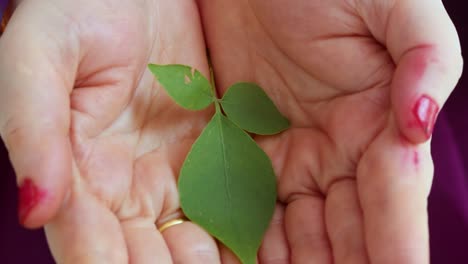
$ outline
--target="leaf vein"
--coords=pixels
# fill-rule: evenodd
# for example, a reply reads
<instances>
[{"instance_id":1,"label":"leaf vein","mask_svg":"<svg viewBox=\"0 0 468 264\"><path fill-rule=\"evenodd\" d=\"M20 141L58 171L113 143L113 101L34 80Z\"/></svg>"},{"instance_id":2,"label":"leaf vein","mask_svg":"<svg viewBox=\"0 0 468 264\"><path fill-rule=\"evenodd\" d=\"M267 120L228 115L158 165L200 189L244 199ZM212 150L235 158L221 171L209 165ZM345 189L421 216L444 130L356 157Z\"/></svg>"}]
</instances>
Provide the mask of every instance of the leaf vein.
<instances>
[{"instance_id":1,"label":"leaf vein","mask_svg":"<svg viewBox=\"0 0 468 264\"><path fill-rule=\"evenodd\" d=\"M223 156L223 161L224 165L223 168L225 183L225 188L228 202L227 207L227 214L232 227L232 219L231 215L232 203L231 205L232 198L229 186L230 184L230 179L229 174L227 171L228 164L227 163L226 148L225 144L223 127L222 120L222 115L221 113L217 113L218 117L218 122L220 134L220 139Z\"/></svg>"}]
</instances>

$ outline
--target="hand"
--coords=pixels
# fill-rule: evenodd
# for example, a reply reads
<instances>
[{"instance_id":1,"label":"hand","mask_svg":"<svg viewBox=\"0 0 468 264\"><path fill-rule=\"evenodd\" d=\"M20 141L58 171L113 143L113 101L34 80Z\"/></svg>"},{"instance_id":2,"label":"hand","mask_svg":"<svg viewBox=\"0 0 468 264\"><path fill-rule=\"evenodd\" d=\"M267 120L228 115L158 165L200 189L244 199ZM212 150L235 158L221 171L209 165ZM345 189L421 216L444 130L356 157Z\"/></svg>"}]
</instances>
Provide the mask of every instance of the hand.
<instances>
[{"instance_id":1,"label":"hand","mask_svg":"<svg viewBox=\"0 0 468 264\"><path fill-rule=\"evenodd\" d=\"M318 1L200 0L200 7L207 41L214 67L217 84L221 94L228 86L240 80L257 82L267 91L292 124L290 129L278 136L256 138L272 159L278 177L279 201L276 219L267 233L260 255L260 263L414 263L429 263L427 201L433 170L429 141L436 115L454 87L461 73L462 61L456 32L440 1L369 1L365 0L345 1Z\"/></svg>"},{"instance_id":2,"label":"hand","mask_svg":"<svg viewBox=\"0 0 468 264\"><path fill-rule=\"evenodd\" d=\"M209 111L193 113L176 106L158 85L147 69L147 63L179 63L192 65L208 76L208 68L203 37L196 4L190 0L158 1L129 0L119 1L58 1L25 1L18 7L0 43L0 128L18 177L20 189L20 220L26 227L35 228L45 224L48 241L55 259L59 263L186 263L219 263L219 253L215 241L195 224L185 223L172 227L161 234L155 226L176 217L179 207L175 177L189 148L210 116Z\"/></svg>"}]
</instances>

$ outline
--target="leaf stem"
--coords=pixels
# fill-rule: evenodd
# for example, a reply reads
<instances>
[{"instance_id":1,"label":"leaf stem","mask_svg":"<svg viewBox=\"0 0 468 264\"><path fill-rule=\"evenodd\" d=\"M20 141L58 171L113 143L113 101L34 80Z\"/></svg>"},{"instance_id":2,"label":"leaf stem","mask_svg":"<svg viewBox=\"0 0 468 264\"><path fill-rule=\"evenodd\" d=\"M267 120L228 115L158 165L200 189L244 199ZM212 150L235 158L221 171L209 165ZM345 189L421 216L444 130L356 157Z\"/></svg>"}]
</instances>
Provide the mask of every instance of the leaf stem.
<instances>
[{"instance_id":1,"label":"leaf stem","mask_svg":"<svg viewBox=\"0 0 468 264\"><path fill-rule=\"evenodd\" d=\"M210 80L212 88L212 93L213 101L217 102L216 101L218 100L216 90L216 86L214 76L214 72L213 68L210 63L209 67L210 75Z\"/></svg>"},{"instance_id":2,"label":"leaf stem","mask_svg":"<svg viewBox=\"0 0 468 264\"><path fill-rule=\"evenodd\" d=\"M215 105L216 113L222 114L221 110L220 101L219 99L215 98L214 101Z\"/></svg>"},{"instance_id":3,"label":"leaf stem","mask_svg":"<svg viewBox=\"0 0 468 264\"><path fill-rule=\"evenodd\" d=\"M220 99L217 98L217 93L215 81L214 75L214 71L210 59L209 62L210 80L212 88L212 92L213 102L215 103L216 113L222 114L221 113Z\"/></svg>"}]
</instances>

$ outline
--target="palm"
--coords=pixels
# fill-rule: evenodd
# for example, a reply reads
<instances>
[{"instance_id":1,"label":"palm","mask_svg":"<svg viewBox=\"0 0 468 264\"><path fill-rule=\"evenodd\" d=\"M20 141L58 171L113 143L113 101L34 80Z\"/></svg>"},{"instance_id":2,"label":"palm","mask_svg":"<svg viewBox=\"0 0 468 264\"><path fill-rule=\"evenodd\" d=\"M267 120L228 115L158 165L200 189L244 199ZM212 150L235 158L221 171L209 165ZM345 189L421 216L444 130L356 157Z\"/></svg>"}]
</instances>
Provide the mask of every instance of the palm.
<instances>
[{"instance_id":1,"label":"palm","mask_svg":"<svg viewBox=\"0 0 468 264\"><path fill-rule=\"evenodd\" d=\"M165 2L157 1L150 5L132 1L119 2L117 7L91 3L78 5L90 9L76 14L91 17L87 19L74 17L75 21L86 21L88 25L74 25L87 31L79 36L84 54L80 62L74 88L71 94L71 128L70 137L74 167L72 186L69 198L56 218L47 228L48 238L57 261L61 263L100 263L104 260L109 263L141 263L152 262L156 259L160 263L184 262L187 258L193 261L200 257L212 262L208 256L217 254L209 251L216 247L212 239L195 226L190 224L168 230L163 237L154 225L177 217L179 205L176 184L176 176L187 151L206 122L208 112L193 113L184 110L174 104L159 87L147 69L147 63L179 63L192 65L207 73L207 63L196 8L193 3L182 1Z\"/></svg>"},{"instance_id":2,"label":"palm","mask_svg":"<svg viewBox=\"0 0 468 264\"><path fill-rule=\"evenodd\" d=\"M292 129L277 138L265 138L262 143L274 161L279 175L280 200L288 205L287 209L305 212L312 206L315 195L322 194L327 195L334 186L354 177L363 152L385 125L389 110L386 96L393 66L384 50L369 38L353 36L366 33L352 31L344 26L345 22L331 19L337 16L356 24L352 29L358 28L359 21L353 21L353 17L328 12L326 17L316 16L300 5L295 6L310 17L314 17L314 21L300 20L294 25L275 25L273 5L260 3L252 9L257 19L258 32L252 31L249 42L262 44L243 49L252 68L246 68L246 72L256 72L255 76L248 76L270 91L280 108L292 121ZM83 69L72 96L72 143L75 159L85 190L76 201L88 206L77 206L76 215L91 215L97 219L107 219L105 232L115 235L103 238L112 239L116 249L125 245L125 240L161 239L156 235L142 239L141 231L154 235L154 223L177 213L178 205L175 176L185 154L206 120L206 115L190 114L176 106L157 88L148 72L139 80L149 62L173 62L170 53L167 59L147 52L152 45L154 50L164 50L167 43L158 43L157 36L123 36L122 30L109 29L115 34L103 41L92 41L103 45L94 48L97 54L91 54L93 68ZM206 70L201 52L194 55L190 54L177 62L193 65ZM121 46L122 50L112 50L113 43L123 38L135 41ZM91 103L99 100L100 93L112 93L105 105ZM351 53L356 46L362 48L362 54ZM132 83L139 83L135 91L129 89ZM104 82L95 87L96 79L102 78ZM116 65L131 68L122 72ZM235 47L244 46L234 41L230 43ZM191 49L188 45L173 50ZM283 21L290 21L293 17L284 17ZM293 9L294 16L303 17ZM107 84L104 76L112 77ZM298 157L317 157L305 160ZM316 217L322 216L323 212L318 211ZM350 55L366 59L357 60ZM312 54L318 56L302 56L302 54ZM130 32L142 32L131 28ZM217 77L224 78L222 71ZM113 85L116 81L121 85Z\"/></svg>"},{"instance_id":3,"label":"palm","mask_svg":"<svg viewBox=\"0 0 468 264\"><path fill-rule=\"evenodd\" d=\"M362 202L372 201L377 207L382 201L375 194L385 182L376 175L372 175L374 168L387 169L391 166L381 161L395 157L391 150L407 143L399 139L390 102L390 87L395 66L387 50L373 37L356 11L345 1L296 1L218 1L214 4L208 1L201 1L201 10L204 20L208 46L214 63L217 83L222 93L229 85L240 80L257 82L266 90L280 109L291 120L291 129L275 137L259 137L258 141L270 156L278 176L279 201L285 206L285 232L276 230L264 243L273 248L270 238L280 241L281 236L286 236L291 250L292 263L330 263L367 263L369 250L373 261L385 260L385 251L372 246L375 234L384 234L386 230L377 230L372 219L368 221L368 216L374 217L375 212L360 207ZM269 258L289 258L286 250L271 250ZM406 159L418 159L417 152L411 152ZM382 149L389 149L389 154L382 154ZM365 238L364 233L373 233Z\"/></svg>"}]
</instances>

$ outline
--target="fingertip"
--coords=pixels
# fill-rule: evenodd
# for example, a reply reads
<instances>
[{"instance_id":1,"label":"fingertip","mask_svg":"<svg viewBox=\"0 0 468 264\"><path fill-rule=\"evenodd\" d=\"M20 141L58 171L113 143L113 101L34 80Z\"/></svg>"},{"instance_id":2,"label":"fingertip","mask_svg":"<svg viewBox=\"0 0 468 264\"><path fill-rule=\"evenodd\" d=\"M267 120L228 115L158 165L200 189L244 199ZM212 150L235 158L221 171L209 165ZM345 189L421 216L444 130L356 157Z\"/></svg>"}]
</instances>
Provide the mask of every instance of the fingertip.
<instances>
[{"instance_id":1,"label":"fingertip","mask_svg":"<svg viewBox=\"0 0 468 264\"><path fill-rule=\"evenodd\" d=\"M18 188L18 222L24 227L30 229L40 228L49 222L54 217L61 206L63 196L60 191L54 190L36 183L34 179L27 177L22 180L22 181Z\"/></svg>"},{"instance_id":2,"label":"fingertip","mask_svg":"<svg viewBox=\"0 0 468 264\"><path fill-rule=\"evenodd\" d=\"M399 126L400 131L408 141L414 144L424 143L430 139L440 110L442 106L447 99L456 84L454 76L451 71L451 64L444 59L442 54L434 47L430 45L428 46L422 46L411 50L404 54L398 64L392 84L392 104Z\"/></svg>"},{"instance_id":3,"label":"fingertip","mask_svg":"<svg viewBox=\"0 0 468 264\"><path fill-rule=\"evenodd\" d=\"M17 176L18 196L18 220L20 224L26 228L32 229L41 227L53 219L62 206L68 192L71 181L71 154L69 145L66 138L53 135L48 140L44 139L42 142L25 140L22 142L28 142L32 144L10 145L10 157Z\"/></svg>"},{"instance_id":4,"label":"fingertip","mask_svg":"<svg viewBox=\"0 0 468 264\"><path fill-rule=\"evenodd\" d=\"M18 216L20 224L27 227L35 227L29 225L32 224L28 220L31 214L39 204L43 202L47 195L47 192L36 185L33 180L29 178L25 178L18 188Z\"/></svg>"},{"instance_id":5,"label":"fingertip","mask_svg":"<svg viewBox=\"0 0 468 264\"><path fill-rule=\"evenodd\" d=\"M427 94L421 94L413 100L412 104L410 104L400 118L400 129L403 134L408 141L414 144L418 144L423 143L429 140L432 136L432 135L440 109L440 107L436 100Z\"/></svg>"},{"instance_id":6,"label":"fingertip","mask_svg":"<svg viewBox=\"0 0 468 264\"><path fill-rule=\"evenodd\" d=\"M429 95L423 94L416 101L412 109L413 117L418 125L420 137L425 141L429 139L432 135L433 129L440 109L438 103L431 97Z\"/></svg>"}]
</instances>

